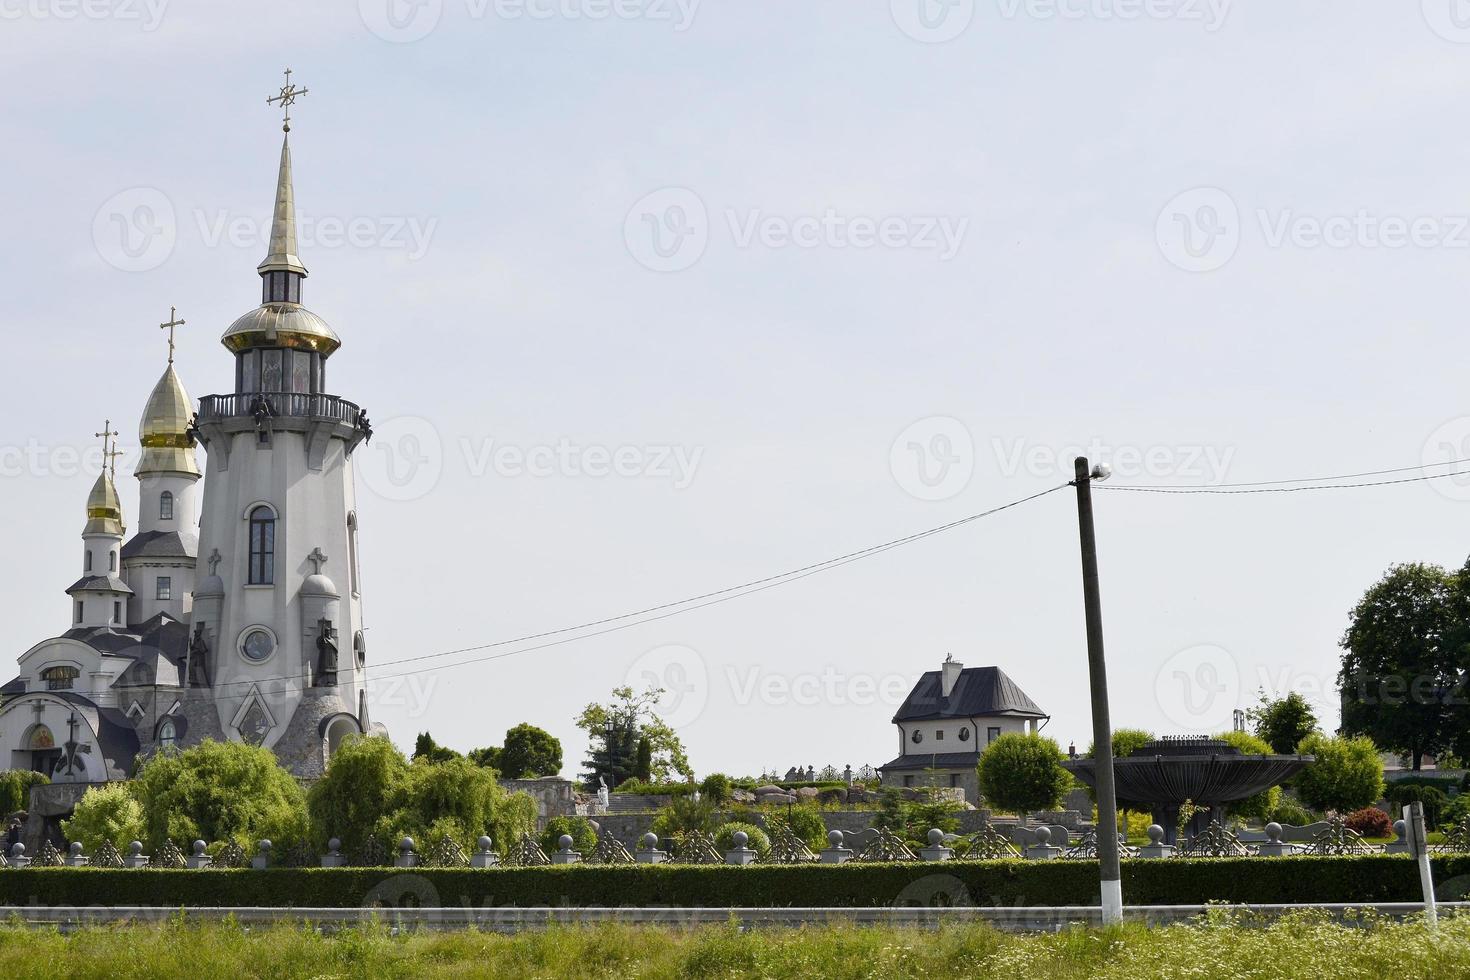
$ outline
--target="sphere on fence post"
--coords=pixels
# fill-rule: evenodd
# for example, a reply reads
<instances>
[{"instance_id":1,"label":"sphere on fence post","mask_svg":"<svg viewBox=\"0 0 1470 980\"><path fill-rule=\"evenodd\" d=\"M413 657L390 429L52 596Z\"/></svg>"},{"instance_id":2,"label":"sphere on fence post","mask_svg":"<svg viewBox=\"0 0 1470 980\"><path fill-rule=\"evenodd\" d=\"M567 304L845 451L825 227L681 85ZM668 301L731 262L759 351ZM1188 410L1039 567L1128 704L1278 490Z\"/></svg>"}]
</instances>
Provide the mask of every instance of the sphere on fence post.
<instances>
[{"instance_id":1,"label":"sphere on fence post","mask_svg":"<svg viewBox=\"0 0 1470 980\"><path fill-rule=\"evenodd\" d=\"M475 868L485 868L492 867L499 863L499 856L493 849L493 842L491 836L483 835L477 841L477 850L471 857L471 866Z\"/></svg>"},{"instance_id":2,"label":"sphere on fence post","mask_svg":"<svg viewBox=\"0 0 1470 980\"><path fill-rule=\"evenodd\" d=\"M329 839L327 846L329 852L321 857L321 866L324 868L337 868L343 866L343 859L340 852L341 842L339 838L334 837Z\"/></svg>"},{"instance_id":3,"label":"sphere on fence post","mask_svg":"<svg viewBox=\"0 0 1470 980\"><path fill-rule=\"evenodd\" d=\"M559 837L558 843L559 849L551 857L552 863L558 865L575 864L581 861L582 855L573 849L574 839L571 835L564 834Z\"/></svg>"},{"instance_id":4,"label":"sphere on fence post","mask_svg":"<svg viewBox=\"0 0 1470 980\"><path fill-rule=\"evenodd\" d=\"M1159 859L1171 857L1175 854L1175 846L1164 843L1166 832L1160 824L1152 824L1147 831L1150 843L1138 849L1138 857L1146 859Z\"/></svg>"},{"instance_id":5,"label":"sphere on fence post","mask_svg":"<svg viewBox=\"0 0 1470 980\"><path fill-rule=\"evenodd\" d=\"M129 853L124 862L126 867L131 868L143 868L148 866L150 859L148 855L143 854L143 844L139 841L134 840L129 846Z\"/></svg>"},{"instance_id":6,"label":"sphere on fence post","mask_svg":"<svg viewBox=\"0 0 1470 980\"><path fill-rule=\"evenodd\" d=\"M400 853L395 862L395 866L401 868L408 868L415 867L418 863L418 856L414 851L415 843L411 837L406 836L401 839L399 846Z\"/></svg>"},{"instance_id":7,"label":"sphere on fence post","mask_svg":"<svg viewBox=\"0 0 1470 980\"><path fill-rule=\"evenodd\" d=\"M202 840L195 840L192 846L192 853L186 860L186 867L192 869L200 869L208 867L213 862L206 852L207 844Z\"/></svg>"},{"instance_id":8,"label":"sphere on fence post","mask_svg":"<svg viewBox=\"0 0 1470 980\"><path fill-rule=\"evenodd\" d=\"M252 860L252 868L257 869L265 869L269 867L270 863L270 854L272 847L272 842L267 839L259 840L257 854Z\"/></svg>"},{"instance_id":9,"label":"sphere on fence post","mask_svg":"<svg viewBox=\"0 0 1470 980\"><path fill-rule=\"evenodd\" d=\"M944 845L945 835L944 831L938 828L931 828L927 834L928 846L920 850L920 858L925 861L944 861L952 859L954 855L953 849Z\"/></svg>"},{"instance_id":10,"label":"sphere on fence post","mask_svg":"<svg viewBox=\"0 0 1470 980\"><path fill-rule=\"evenodd\" d=\"M658 836L650 831L642 836L639 849L635 853L635 862L642 864L654 864L663 863L668 860L668 853L658 849Z\"/></svg>"},{"instance_id":11,"label":"sphere on fence post","mask_svg":"<svg viewBox=\"0 0 1470 980\"><path fill-rule=\"evenodd\" d=\"M834 829L827 834L829 846L820 852L819 857L821 863L838 864L851 860L854 856L854 852L844 844L845 836L842 831Z\"/></svg>"},{"instance_id":12,"label":"sphere on fence post","mask_svg":"<svg viewBox=\"0 0 1470 980\"><path fill-rule=\"evenodd\" d=\"M1294 849L1292 845L1283 841L1283 827L1278 822L1271 822L1265 825L1265 830L1268 840L1258 846L1256 852L1258 856L1269 857L1285 856L1291 854Z\"/></svg>"},{"instance_id":13,"label":"sphere on fence post","mask_svg":"<svg viewBox=\"0 0 1470 980\"><path fill-rule=\"evenodd\" d=\"M82 853L84 848L80 842L72 842L68 849L69 853L66 862L68 866L75 867L82 867L87 865L90 859Z\"/></svg>"}]
</instances>

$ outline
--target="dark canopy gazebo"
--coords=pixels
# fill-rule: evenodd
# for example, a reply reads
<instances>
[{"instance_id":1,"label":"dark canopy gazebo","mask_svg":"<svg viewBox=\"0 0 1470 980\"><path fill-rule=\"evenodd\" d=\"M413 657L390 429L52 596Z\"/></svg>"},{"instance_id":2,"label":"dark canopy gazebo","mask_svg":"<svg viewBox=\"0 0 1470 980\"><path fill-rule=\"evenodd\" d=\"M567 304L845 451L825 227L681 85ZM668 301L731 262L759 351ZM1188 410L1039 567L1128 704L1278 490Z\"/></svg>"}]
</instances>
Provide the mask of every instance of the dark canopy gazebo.
<instances>
[{"instance_id":1,"label":"dark canopy gazebo","mask_svg":"<svg viewBox=\"0 0 1470 980\"><path fill-rule=\"evenodd\" d=\"M1187 801L1202 809L1188 825L1191 835L1203 830L1211 821L1224 819L1224 805L1251 797L1283 782L1315 760L1312 756L1246 755L1225 741L1202 737L1166 737L1139 748L1126 757L1113 760L1118 806L1123 809L1149 812L1165 832L1165 843L1176 843L1179 808ZM1088 786L1095 786L1095 761L1090 758L1074 758L1063 765Z\"/></svg>"}]
</instances>

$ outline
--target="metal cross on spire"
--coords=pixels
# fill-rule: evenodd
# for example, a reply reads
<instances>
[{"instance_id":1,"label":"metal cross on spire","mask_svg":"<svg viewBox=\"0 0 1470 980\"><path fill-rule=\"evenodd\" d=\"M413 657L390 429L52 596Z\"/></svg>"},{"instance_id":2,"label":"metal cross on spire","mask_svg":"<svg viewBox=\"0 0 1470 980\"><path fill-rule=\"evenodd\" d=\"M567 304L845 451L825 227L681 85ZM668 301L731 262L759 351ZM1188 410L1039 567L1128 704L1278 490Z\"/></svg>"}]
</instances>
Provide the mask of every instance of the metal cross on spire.
<instances>
[{"instance_id":1,"label":"metal cross on spire","mask_svg":"<svg viewBox=\"0 0 1470 980\"><path fill-rule=\"evenodd\" d=\"M176 308L171 306L170 317L170 321L159 325L161 329L167 329L169 332L168 343L168 362L170 365L174 363L175 340L175 329L179 326L185 325L186 321L178 318Z\"/></svg>"},{"instance_id":2,"label":"metal cross on spire","mask_svg":"<svg viewBox=\"0 0 1470 980\"><path fill-rule=\"evenodd\" d=\"M104 420L104 428L102 432L94 433L94 437L103 438L103 465L105 469L112 454L112 439L120 435L119 432L110 428L110 419Z\"/></svg>"},{"instance_id":3,"label":"metal cross on spire","mask_svg":"<svg viewBox=\"0 0 1470 980\"><path fill-rule=\"evenodd\" d=\"M288 67L285 71L285 83L280 89L278 95L266 98L268 104L280 103L284 113L283 124L283 131L289 133L291 128L289 109L295 102L297 98L308 94L309 90L305 88L298 89L291 81L292 70Z\"/></svg>"}]
</instances>

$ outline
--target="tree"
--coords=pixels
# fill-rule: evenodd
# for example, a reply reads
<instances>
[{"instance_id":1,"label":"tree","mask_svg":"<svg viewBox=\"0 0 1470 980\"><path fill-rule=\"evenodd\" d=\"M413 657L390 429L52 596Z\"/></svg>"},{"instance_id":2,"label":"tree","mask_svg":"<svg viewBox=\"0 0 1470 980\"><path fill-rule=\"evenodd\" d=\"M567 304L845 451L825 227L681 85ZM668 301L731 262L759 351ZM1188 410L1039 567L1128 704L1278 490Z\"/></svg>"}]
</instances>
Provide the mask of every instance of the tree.
<instances>
[{"instance_id":1,"label":"tree","mask_svg":"<svg viewBox=\"0 0 1470 980\"><path fill-rule=\"evenodd\" d=\"M1073 783L1072 775L1063 767L1064 756L1055 740L1034 733L1024 734L1003 734L985 749L978 764L978 777L981 793L992 806L1001 811L1021 815L1037 811L1055 809Z\"/></svg>"},{"instance_id":2,"label":"tree","mask_svg":"<svg viewBox=\"0 0 1470 980\"><path fill-rule=\"evenodd\" d=\"M693 773L683 745L677 734L657 714L655 708L665 691L653 684L642 693L635 693L631 686L614 688L610 704L588 704L575 721L577 727L586 733L593 747L586 765L589 771L583 774L588 788L597 789L599 776L608 775L610 785L635 775L645 778L637 769L639 740L646 739L649 744L649 763L645 781L666 782L676 775L692 779Z\"/></svg>"},{"instance_id":3,"label":"tree","mask_svg":"<svg viewBox=\"0 0 1470 980\"><path fill-rule=\"evenodd\" d=\"M709 799L716 805L722 805L731 798L733 787L730 777L720 773L712 773L704 778L700 784L701 794Z\"/></svg>"},{"instance_id":4,"label":"tree","mask_svg":"<svg viewBox=\"0 0 1470 980\"><path fill-rule=\"evenodd\" d=\"M157 754L147 760L129 786L142 808L148 845L155 848L170 840L185 850L197 838L209 843L230 840L252 853L258 840L269 839L279 847L305 839L308 829L306 801L299 783L277 763L271 750L242 743L206 740L185 750Z\"/></svg>"},{"instance_id":5,"label":"tree","mask_svg":"<svg viewBox=\"0 0 1470 980\"><path fill-rule=\"evenodd\" d=\"M1303 739L1318 730L1318 721L1310 705L1299 692L1290 692L1284 697L1273 700L1262 690L1258 706L1247 710L1247 716L1252 722L1256 736L1268 744L1272 753L1282 755L1293 754Z\"/></svg>"},{"instance_id":6,"label":"tree","mask_svg":"<svg viewBox=\"0 0 1470 980\"><path fill-rule=\"evenodd\" d=\"M1305 739L1298 748L1300 753L1314 756L1316 760L1295 777L1295 792L1307 806L1319 810L1333 810L1345 814L1373 804L1384 795L1383 767L1378 748L1371 739L1364 737L1330 737L1314 733Z\"/></svg>"},{"instance_id":7,"label":"tree","mask_svg":"<svg viewBox=\"0 0 1470 980\"><path fill-rule=\"evenodd\" d=\"M424 758L434 762L441 762L460 757L459 753L446 747L438 745L429 732L421 732L417 737L413 754L414 759Z\"/></svg>"},{"instance_id":8,"label":"tree","mask_svg":"<svg viewBox=\"0 0 1470 980\"><path fill-rule=\"evenodd\" d=\"M29 792L32 786L49 784L50 780L46 775L28 770L11 769L0 772L0 816L7 817L19 811L29 810Z\"/></svg>"},{"instance_id":9,"label":"tree","mask_svg":"<svg viewBox=\"0 0 1470 980\"><path fill-rule=\"evenodd\" d=\"M1280 804L1281 790L1279 786L1273 786L1249 798L1228 804L1228 811L1235 816L1266 821ZM1247 732L1231 730L1217 734L1214 738L1232 745L1244 755L1259 756L1273 754L1272 746L1262 738Z\"/></svg>"},{"instance_id":10,"label":"tree","mask_svg":"<svg viewBox=\"0 0 1470 980\"><path fill-rule=\"evenodd\" d=\"M87 852L93 853L105 842L110 842L122 853L127 853L129 844L135 840L141 840L144 834L144 822L142 808L126 783L114 782L101 786L89 787L74 809L72 817L61 822L62 833L69 842L81 842Z\"/></svg>"},{"instance_id":11,"label":"tree","mask_svg":"<svg viewBox=\"0 0 1470 980\"><path fill-rule=\"evenodd\" d=\"M634 778L644 782L650 782L652 778L652 748L649 739L641 736L638 740L635 753Z\"/></svg>"},{"instance_id":12,"label":"tree","mask_svg":"<svg viewBox=\"0 0 1470 980\"><path fill-rule=\"evenodd\" d=\"M1384 578L1370 588L1350 615L1350 623L1340 643L1344 651L1338 679L1342 700L1342 728L1345 733L1370 736L1378 746L1410 756L1414 770L1421 769L1423 756L1459 747L1456 743L1470 740L1470 699L1466 698L1462 676L1470 662L1466 652L1470 635L1470 597L1466 597L1470 568L1452 574L1434 565L1406 564L1392 567Z\"/></svg>"},{"instance_id":13,"label":"tree","mask_svg":"<svg viewBox=\"0 0 1470 980\"><path fill-rule=\"evenodd\" d=\"M502 748L491 746L482 748L472 749L466 756L474 763L485 768L501 771L501 760Z\"/></svg>"},{"instance_id":14,"label":"tree","mask_svg":"<svg viewBox=\"0 0 1470 980\"><path fill-rule=\"evenodd\" d=\"M573 837L572 850L582 853L584 859L590 858L598 843L597 834L588 818L578 816L558 816L550 819L540 837L540 845L545 852L549 854L560 849L560 836L567 835Z\"/></svg>"},{"instance_id":15,"label":"tree","mask_svg":"<svg viewBox=\"0 0 1470 980\"><path fill-rule=\"evenodd\" d=\"M326 774L312 786L308 795L309 811L315 842L319 847L335 836L348 854L357 853L374 830L380 817L398 807L407 777L408 762L389 739L378 737L348 737L331 756Z\"/></svg>"},{"instance_id":16,"label":"tree","mask_svg":"<svg viewBox=\"0 0 1470 980\"><path fill-rule=\"evenodd\" d=\"M544 730L523 722L506 732L504 747L501 751L499 769L503 777L509 779L518 779L557 775L562 769L562 748L560 742Z\"/></svg>"}]
</instances>

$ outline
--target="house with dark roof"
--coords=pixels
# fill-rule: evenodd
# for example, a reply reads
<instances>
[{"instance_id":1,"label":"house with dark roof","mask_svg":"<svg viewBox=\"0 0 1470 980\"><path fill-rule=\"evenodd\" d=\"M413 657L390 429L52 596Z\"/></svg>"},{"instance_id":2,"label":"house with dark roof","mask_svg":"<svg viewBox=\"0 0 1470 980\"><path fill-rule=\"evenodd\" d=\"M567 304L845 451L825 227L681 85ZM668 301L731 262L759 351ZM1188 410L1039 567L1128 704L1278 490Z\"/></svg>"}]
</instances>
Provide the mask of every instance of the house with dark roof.
<instances>
[{"instance_id":1,"label":"house with dark roof","mask_svg":"<svg viewBox=\"0 0 1470 980\"><path fill-rule=\"evenodd\" d=\"M979 792L976 769L983 748L1003 734L1038 732L1050 718L1002 669L992 666L967 668L950 655L937 671L924 672L892 719L898 730L899 755L881 768L884 785L908 787L933 786L962 788L969 803L979 803Z\"/></svg>"}]
</instances>

